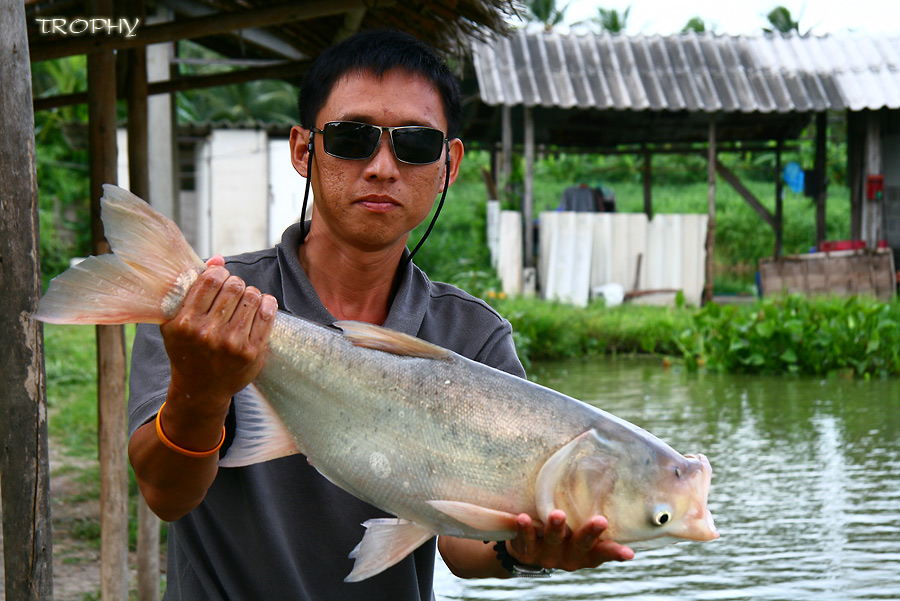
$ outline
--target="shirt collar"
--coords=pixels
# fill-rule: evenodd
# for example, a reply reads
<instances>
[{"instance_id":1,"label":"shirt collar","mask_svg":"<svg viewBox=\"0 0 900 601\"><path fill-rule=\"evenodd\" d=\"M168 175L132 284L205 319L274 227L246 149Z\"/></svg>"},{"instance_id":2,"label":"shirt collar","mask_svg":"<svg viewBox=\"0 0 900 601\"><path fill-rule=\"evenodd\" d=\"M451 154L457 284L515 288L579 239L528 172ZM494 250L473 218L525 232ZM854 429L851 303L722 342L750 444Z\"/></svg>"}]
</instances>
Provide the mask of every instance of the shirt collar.
<instances>
[{"instance_id":1,"label":"shirt collar","mask_svg":"<svg viewBox=\"0 0 900 601\"><path fill-rule=\"evenodd\" d=\"M284 275L282 279L284 309L291 313L324 324L333 324L336 320L324 306L308 278L299 261L298 250L301 243L301 231L300 224L296 223L287 228L283 234L281 241L276 247L279 264ZM430 282L423 272L411 262L405 262L399 286L383 327L415 336L418 332L424 319L430 297ZM409 256L409 249L404 249L404 257Z\"/></svg>"}]
</instances>

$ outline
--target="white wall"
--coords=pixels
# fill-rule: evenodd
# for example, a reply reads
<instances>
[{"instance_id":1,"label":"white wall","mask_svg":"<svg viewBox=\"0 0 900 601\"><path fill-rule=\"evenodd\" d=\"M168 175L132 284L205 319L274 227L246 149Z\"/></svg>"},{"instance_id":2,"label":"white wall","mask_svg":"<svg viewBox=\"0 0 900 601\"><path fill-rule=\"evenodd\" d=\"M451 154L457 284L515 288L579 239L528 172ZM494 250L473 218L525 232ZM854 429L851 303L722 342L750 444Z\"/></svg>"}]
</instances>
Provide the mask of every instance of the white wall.
<instances>
[{"instance_id":1,"label":"white wall","mask_svg":"<svg viewBox=\"0 0 900 601\"><path fill-rule=\"evenodd\" d=\"M586 306L593 288L612 283L621 285L626 292L668 289L683 290L687 304L699 305L705 280L705 248L707 215L657 215L649 222L643 213L600 213L544 212L540 216L539 276L543 298L566 301L579 306ZM672 295L657 297L671 303Z\"/></svg>"},{"instance_id":2,"label":"white wall","mask_svg":"<svg viewBox=\"0 0 900 601\"><path fill-rule=\"evenodd\" d=\"M288 139L270 139L268 143L269 163L269 194L268 245L271 246L280 242L283 231L290 225L299 221L307 178L301 176L293 167L291 161L289 143ZM313 203L313 193L310 189L307 207L307 216L311 215Z\"/></svg>"}]
</instances>

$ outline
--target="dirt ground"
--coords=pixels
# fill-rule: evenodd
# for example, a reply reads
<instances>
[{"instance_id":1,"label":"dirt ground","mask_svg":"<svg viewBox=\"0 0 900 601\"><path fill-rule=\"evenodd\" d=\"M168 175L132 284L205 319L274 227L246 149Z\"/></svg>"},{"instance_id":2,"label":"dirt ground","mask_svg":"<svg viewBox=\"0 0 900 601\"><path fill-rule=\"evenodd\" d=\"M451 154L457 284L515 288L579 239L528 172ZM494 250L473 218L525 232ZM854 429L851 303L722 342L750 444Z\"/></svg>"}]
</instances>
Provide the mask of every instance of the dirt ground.
<instances>
[{"instance_id":1,"label":"dirt ground","mask_svg":"<svg viewBox=\"0 0 900 601\"><path fill-rule=\"evenodd\" d=\"M100 598L99 500L90 498L83 494L84 484L78 481L78 460L55 453L51 445L50 457L51 475L51 512L53 527L53 589L55 601L94 601ZM5 601L5 589L2 556L2 532L0 532L0 601ZM130 588L134 589L136 581L136 559L132 553L130 557ZM165 566L165 560L161 558L161 565Z\"/></svg>"}]
</instances>

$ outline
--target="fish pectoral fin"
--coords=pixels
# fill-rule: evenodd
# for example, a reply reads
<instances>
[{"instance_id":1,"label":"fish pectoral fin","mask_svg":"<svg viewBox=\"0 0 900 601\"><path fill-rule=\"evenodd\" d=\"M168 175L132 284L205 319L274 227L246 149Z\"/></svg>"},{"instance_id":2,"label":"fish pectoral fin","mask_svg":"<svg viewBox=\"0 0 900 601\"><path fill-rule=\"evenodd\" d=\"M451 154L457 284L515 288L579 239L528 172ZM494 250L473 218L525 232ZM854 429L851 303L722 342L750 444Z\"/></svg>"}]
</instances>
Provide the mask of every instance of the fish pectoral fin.
<instances>
[{"instance_id":1,"label":"fish pectoral fin","mask_svg":"<svg viewBox=\"0 0 900 601\"><path fill-rule=\"evenodd\" d=\"M412 522L397 518L369 519L362 525L367 529L362 539L349 555L354 560L354 567L345 579L345 582L357 582L378 574L399 562L429 539L436 536L436 532Z\"/></svg>"},{"instance_id":2,"label":"fish pectoral fin","mask_svg":"<svg viewBox=\"0 0 900 601\"><path fill-rule=\"evenodd\" d=\"M233 441L222 458L217 464L221 467L240 467L263 462L302 452L297 444L275 412L256 387L252 385L247 390L250 394L245 393L235 396L236 427Z\"/></svg>"},{"instance_id":3,"label":"fish pectoral fin","mask_svg":"<svg viewBox=\"0 0 900 601\"><path fill-rule=\"evenodd\" d=\"M535 484L535 499L539 518L547 524L550 512L558 508L565 511L570 526L583 523L598 512L600 502L613 488L617 477L614 467L618 459L614 449L615 445L601 436L595 429L591 428L579 435L557 450L544 464L538 474Z\"/></svg>"},{"instance_id":4,"label":"fish pectoral fin","mask_svg":"<svg viewBox=\"0 0 900 601\"><path fill-rule=\"evenodd\" d=\"M466 525L479 530L493 532L509 532L511 537L515 535L516 529L516 514L488 508L460 501L432 500L425 502L439 511Z\"/></svg>"},{"instance_id":5,"label":"fish pectoral fin","mask_svg":"<svg viewBox=\"0 0 900 601\"><path fill-rule=\"evenodd\" d=\"M362 322L352 321L337 321L333 324L340 328L346 337L354 344L361 347L379 350L399 355L437 359L449 357L453 352L415 337L379 326Z\"/></svg>"}]
</instances>

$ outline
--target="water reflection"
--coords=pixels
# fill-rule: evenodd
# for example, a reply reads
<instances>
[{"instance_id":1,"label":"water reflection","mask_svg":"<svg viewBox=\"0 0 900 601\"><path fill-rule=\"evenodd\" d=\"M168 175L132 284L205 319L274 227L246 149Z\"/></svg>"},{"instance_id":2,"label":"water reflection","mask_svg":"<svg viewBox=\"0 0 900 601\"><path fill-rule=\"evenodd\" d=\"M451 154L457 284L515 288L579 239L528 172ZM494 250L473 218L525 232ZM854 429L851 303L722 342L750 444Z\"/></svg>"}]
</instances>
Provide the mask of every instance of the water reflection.
<instances>
[{"instance_id":1,"label":"water reflection","mask_svg":"<svg viewBox=\"0 0 900 601\"><path fill-rule=\"evenodd\" d=\"M900 383L891 380L861 381L689 374L677 369L664 370L658 361L626 359L539 365L533 375L541 383L592 403L650 430L681 452L704 452L714 468L709 504L722 538L709 543L686 543L639 553L634 561L571 574L559 573L544 581L500 580L460 581L439 565L435 586L438 600L558 600L564 599L829 601L900 599Z\"/></svg>"}]
</instances>

